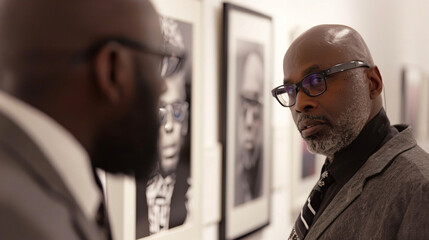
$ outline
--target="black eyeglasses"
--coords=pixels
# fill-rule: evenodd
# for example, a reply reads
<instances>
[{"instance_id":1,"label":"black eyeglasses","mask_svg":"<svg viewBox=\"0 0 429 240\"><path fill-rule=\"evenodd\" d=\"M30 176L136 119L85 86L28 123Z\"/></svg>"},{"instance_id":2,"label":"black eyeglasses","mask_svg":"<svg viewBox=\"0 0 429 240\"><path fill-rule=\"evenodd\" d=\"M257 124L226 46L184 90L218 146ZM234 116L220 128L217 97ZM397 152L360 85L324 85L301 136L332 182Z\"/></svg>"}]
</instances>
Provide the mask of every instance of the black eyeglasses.
<instances>
[{"instance_id":1,"label":"black eyeglasses","mask_svg":"<svg viewBox=\"0 0 429 240\"><path fill-rule=\"evenodd\" d=\"M284 84L277 87L272 90L272 94L282 106L286 107L290 107L296 104L296 97L299 90L300 89L307 95L311 97L315 97L323 94L327 89L326 77L333 74L344 71L362 67L370 68L369 64L362 61L350 61L352 62L338 64L332 67L317 73L312 73L307 75L299 82L295 84Z\"/></svg>"},{"instance_id":2,"label":"black eyeglasses","mask_svg":"<svg viewBox=\"0 0 429 240\"><path fill-rule=\"evenodd\" d=\"M173 75L179 71L184 64L185 58L185 53L181 52L173 52L175 51L168 52L154 49L144 45L136 41L129 39L121 37L110 37L101 40L92 45L85 51L76 55L72 59L72 63L76 64L82 61L85 61L90 59L96 55L104 45L111 42L115 42L129 48L145 53L156 55L162 57L162 61L160 63L159 69L161 77L165 78Z\"/></svg>"}]
</instances>

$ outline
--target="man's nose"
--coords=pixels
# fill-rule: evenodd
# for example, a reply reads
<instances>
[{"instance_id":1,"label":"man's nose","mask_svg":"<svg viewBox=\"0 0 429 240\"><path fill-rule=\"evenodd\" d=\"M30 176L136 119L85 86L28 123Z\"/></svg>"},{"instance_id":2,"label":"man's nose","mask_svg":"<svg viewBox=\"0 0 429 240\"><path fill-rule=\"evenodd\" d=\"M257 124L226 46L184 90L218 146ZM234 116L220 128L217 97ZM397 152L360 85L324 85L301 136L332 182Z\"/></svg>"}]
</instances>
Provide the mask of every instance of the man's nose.
<instances>
[{"instance_id":1,"label":"man's nose","mask_svg":"<svg viewBox=\"0 0 429 240\"><path fill-rule=\"evenodd\" d=\"M164 125L164 129L166 133L171 133L174 129L174 122L173 117L171 113L172 112L167 111L166 117Z\"/></svg>"},{"instance_id":2,"label":"man's nose","mask_svg":"<svg viewBox=\"0 0 429 240\"><path fill-rule=\"evenodd\" d=\"M313 97L308 96L306 93L301 90L302 91L298 91L296 96L295 103L294 107L296 112L307 112L317 107L317 103L315 98Z\"/></svg>"},{"instance_id":3,"label":"man's nose","mask_svg":"<svg viewBox=\"0 0 429 240\"><path fill-rule=\"evenodd\" d=\"M251 126L254 120L254 113L252 109L250 108L248 108L245 112L244 121L246 126Z\"/></svg>"}]
</instances>

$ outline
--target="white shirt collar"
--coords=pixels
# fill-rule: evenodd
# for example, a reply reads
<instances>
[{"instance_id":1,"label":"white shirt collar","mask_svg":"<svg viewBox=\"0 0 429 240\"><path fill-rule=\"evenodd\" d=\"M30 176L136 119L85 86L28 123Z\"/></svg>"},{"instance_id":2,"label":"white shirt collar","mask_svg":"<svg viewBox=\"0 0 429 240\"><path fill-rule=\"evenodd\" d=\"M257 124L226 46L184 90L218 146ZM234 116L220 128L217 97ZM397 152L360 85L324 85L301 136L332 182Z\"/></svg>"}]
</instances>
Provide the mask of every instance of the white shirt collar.
<instances>
[{"instance_id":1,"label":"white shirt collar","mask_svg":"<svg viewBox=\"0 0 429 240\"><path fill-rule=\"evenodd\" d=\"M40 148L57 171L83 211L89 219L95 219L96 213L102 198L101 194L95 182L88 154L80 143L66 129L42 112L27 104L20 100L0 91L1 111L8 116L27 133Z\"/></svg>"}]
</instances>

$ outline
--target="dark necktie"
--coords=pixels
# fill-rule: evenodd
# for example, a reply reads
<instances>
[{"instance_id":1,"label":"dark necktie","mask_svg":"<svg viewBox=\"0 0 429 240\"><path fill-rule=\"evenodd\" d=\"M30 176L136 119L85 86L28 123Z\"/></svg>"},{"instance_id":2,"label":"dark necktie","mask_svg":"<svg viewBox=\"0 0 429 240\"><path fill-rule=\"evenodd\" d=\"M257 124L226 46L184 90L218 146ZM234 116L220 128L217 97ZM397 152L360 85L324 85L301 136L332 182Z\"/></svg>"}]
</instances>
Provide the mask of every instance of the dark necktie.
<instances>
[{"instance_id":1,"label":"dark necktie","mask_svg":"<svg viewBox=\"0 0 429 240\"><path fill-rule=\"evenodd\" d=\"M324 170L316 186L312 190L308 199L301 210L300 214L297 219L290 235L288 239L296 240L300 240L304 239L313 221L314 217L319 209L323 196L324 191L326 190L333 181L332 177L326 169L327 163L323 168Z\"/></svg>"}]
</instances>

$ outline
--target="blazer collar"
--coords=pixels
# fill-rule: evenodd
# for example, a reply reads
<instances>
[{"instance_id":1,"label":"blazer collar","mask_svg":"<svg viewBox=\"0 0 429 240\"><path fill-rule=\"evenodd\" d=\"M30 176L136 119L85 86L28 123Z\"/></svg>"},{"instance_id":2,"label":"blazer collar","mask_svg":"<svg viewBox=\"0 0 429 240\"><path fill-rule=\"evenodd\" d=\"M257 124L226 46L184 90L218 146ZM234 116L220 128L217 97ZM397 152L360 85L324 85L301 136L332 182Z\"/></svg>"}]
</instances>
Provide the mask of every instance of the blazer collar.
<instances>
[{"instance_id":1,"label":"blazer collar","mask_svg":"<svg viewBox=\"0 0 429 240\"><path fill-rule=\"evenodd\" d=\"M43 189L50 192L55 197L65 204L70 211L73 217L74 227L79 235L84 239L100 239L100 233L94 223L90 222L84 215L73 196L65 185L63 181L46 157L32 140L28 137L26 133L0 111L0 146L6 149L23 168L33 177L35 181L39 183ZM93 228L89 227L93 224Z\"/></svg>"},{"instance_id":2,"label":"blazer collar","mask_svg":"<svg viewBox=\"0 0 429 240\"><path fill-rule=\"evenodd\" d=\"M393 162L396 156L405 151L416 146L417 144L413 136L412 131L407 125L395 125L399 132L399 133L390 140L375 153L369 157L367 161L343 187L338 193L327 207L319 218L311 228L306 237L306 239L317 239L327 228L344 210L348 208L353 201L361 194L366 179L379 174L392 162Z\"/></svg>"},{"instance_id":3,"label":"blazer collar","mask_svg":"<svg viewBox=\"0 0 429 240\"><path fill-rule=\"evenodd\" d=\"M48 190L53 191L64 199L71 203L74 203L71 193L67 189L62 180L54 168L47 159L46 157L31 139L27 135L27 134L7 117L0 112L0 144L5 146L10 150L11 154L15 154L16 161L19 161L22 166L28 170L30 174L34 177L36 181L43 185Z\"/></svg>"}]
</instances>

